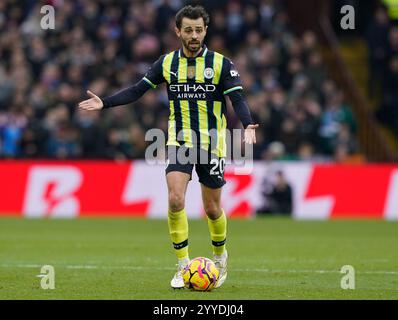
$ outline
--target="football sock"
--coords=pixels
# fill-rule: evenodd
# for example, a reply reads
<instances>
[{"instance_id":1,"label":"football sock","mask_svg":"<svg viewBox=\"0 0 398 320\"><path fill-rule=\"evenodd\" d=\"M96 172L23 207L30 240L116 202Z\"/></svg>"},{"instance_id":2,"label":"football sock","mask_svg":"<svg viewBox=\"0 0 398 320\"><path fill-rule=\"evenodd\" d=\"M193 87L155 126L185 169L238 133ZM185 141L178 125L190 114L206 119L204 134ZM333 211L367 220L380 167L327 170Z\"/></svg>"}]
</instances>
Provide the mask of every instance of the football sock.
<instances>
[{"instance_id":1,"label":"football sock","mask_svg":"<svg viewBox=\"0 0 398 320\"><path fill-rule=\"evenodd\" d=\"M183 210L175 212L168 211L168 223L169 231L177 257L180 260L188 258L188 221L185 209L181 209Z\"/></svg>"},{"instance_id":2,"label":"football sock","mask_svg":"<svg viewBox=\"0 0 398 320\"><path fill-rule=\"evenodd\" d=\"M226 237L227 229L227 221L226 216L223 209L222 209L222 213L220 217L214 220L208 218L208 225L212 242L213 250L214 255L221 255L225 250Z\"/></svg>"}]
</instances>

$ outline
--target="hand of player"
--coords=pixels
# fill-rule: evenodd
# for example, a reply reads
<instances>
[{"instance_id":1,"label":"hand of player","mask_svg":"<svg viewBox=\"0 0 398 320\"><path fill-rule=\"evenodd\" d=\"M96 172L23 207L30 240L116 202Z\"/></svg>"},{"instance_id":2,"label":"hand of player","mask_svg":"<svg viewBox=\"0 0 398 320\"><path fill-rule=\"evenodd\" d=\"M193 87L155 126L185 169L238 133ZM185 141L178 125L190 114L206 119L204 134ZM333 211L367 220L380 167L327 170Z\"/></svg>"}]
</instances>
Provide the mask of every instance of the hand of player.
<instances>
[{"instance_id":1,"label":"hand of player","mask_svg":"<svg viewBox=\"0 0 398 320\"><path fill-rule=\"evenodd\" d=\"M92 98L83 101L78 104L78 108L84 110L99 110L103 108L103 103L101 99L96 95L91 92L92 91L87 90L87 94Z\"/></svg>"},{"instance_id":2,"label":"hand of player","mask_svg":"<svg viewBox=\"0 0 398 320\"><path fill-rule=\"evenodd\" d=\"M243 142L250 144L256 143L255 129L259 127L258 123L253 125L248 125L246 129L245 130L244 134L244 138Z\"/></svg>"}]
</instances>

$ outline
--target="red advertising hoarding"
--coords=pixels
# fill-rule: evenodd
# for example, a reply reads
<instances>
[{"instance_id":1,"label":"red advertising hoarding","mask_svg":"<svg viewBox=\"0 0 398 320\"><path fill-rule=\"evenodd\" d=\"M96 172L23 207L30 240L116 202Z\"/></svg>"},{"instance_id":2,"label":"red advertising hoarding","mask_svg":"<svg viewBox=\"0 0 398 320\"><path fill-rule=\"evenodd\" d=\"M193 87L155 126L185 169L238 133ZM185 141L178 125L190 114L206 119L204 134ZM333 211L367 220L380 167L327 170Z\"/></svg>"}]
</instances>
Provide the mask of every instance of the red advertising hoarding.
<instances>
[{"instance_id":1,"label":"red advertising hoarding","mask_svg":"<svg viewBox=\"0 0 398 320\"><path fill-rule=\"evenodd\" d=\"M119 163L107 161L69 161L65 162L27 161L2 161L0 165L0 215L13 215L33 217L126 216L136 216L152 218L167 218L167 191L163 165L149 165L142 161L135 161ZM252 173L247 175L238 175L230 166L226 168L225 177L227 181L222 194L222 204L229 217L251 217L263 201L261 188L265 179L272 179L272 175L275 170L282 170L293 189L293 216L298 219L365 218L388 219L398 219L398 165L357 165L353 166L297 163L288 163L267 164L255 161ZM204 214L200 194L200 187L195 173L187 191L186 204L188 216L192 218L201 218Z\"/></svg>"}]
</instances>

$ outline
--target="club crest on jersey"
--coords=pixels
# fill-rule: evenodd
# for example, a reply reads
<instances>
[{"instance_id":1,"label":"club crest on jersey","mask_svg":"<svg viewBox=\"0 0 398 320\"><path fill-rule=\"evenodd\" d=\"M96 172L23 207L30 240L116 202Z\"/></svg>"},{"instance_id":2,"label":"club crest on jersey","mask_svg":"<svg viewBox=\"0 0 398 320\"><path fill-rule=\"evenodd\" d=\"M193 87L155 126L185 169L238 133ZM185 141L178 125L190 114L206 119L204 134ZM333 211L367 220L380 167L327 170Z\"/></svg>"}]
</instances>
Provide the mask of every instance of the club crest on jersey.
<instances>
[{"instance_id":1,"label":"club crest on jersey","mask_svg":"<svg viewBox=\"0 0 398 320\"><path fill-rule=\"evenodd\" d=\"M214 70L211 68L209 67L205 69L204 72L204 76L206 79L210 79L213 78L214 74Z\"/></svg>"},{"instance_id":2,"label":"club crest on jersey","mask_svg":"<svg viewBox=\"0 0 398 320\"><path fill-rule=\"evenodd\" d=\"M188 66L187 69L187 76L190 80L191 79L195 78L195 73L196 75L195 68L194 66Z\"/></svg>"}]
</instances>

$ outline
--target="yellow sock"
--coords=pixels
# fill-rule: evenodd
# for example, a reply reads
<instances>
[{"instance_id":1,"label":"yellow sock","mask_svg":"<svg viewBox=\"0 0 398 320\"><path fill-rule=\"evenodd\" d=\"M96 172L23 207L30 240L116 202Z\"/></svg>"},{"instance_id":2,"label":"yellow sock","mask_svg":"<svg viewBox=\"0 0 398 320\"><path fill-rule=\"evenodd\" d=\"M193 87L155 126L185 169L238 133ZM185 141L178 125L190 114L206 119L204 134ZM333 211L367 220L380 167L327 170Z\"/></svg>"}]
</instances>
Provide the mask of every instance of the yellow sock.
<instances>
[{"instance_id":1,"label":"yellow sock","mask_svg":"<svg viewBox=\"0 0 398 320\"><path fill-rule=\"evenodd\" d=\"M188 222L186 213L184 208L180 211L176 212L171 212L169 209L168 216L168 221L169 231L178 260L188 258Z\"/></svg>"},{"instance_id":2,"label":"yellow sock","mask_svg":"<svg viewBox=\"0 0 398 320\"><path fill-rule=\"evenodd\" d=\"M225 250L226 237L227 229L227 221L226 216L223 209L222 209L222 213L220 217L215 220L208 218L208 225L211 237L213 248L213 253L216 255L221 255Z\"/></svg>"}]
</instances>

